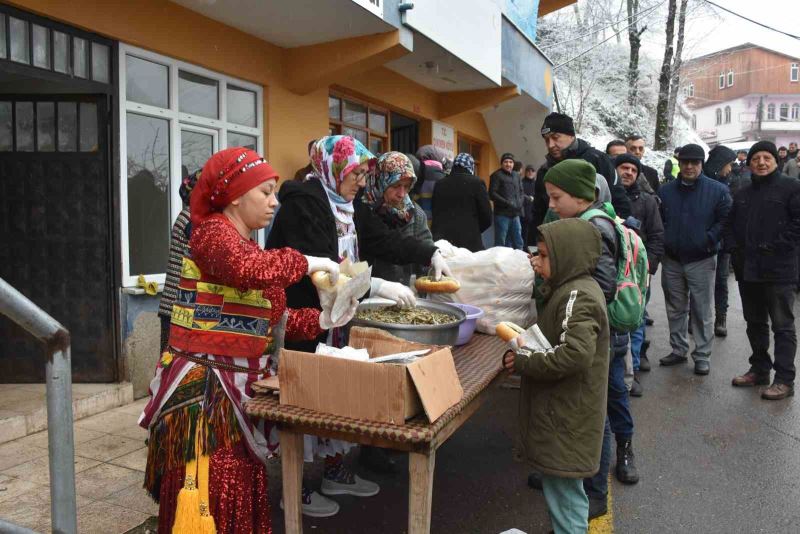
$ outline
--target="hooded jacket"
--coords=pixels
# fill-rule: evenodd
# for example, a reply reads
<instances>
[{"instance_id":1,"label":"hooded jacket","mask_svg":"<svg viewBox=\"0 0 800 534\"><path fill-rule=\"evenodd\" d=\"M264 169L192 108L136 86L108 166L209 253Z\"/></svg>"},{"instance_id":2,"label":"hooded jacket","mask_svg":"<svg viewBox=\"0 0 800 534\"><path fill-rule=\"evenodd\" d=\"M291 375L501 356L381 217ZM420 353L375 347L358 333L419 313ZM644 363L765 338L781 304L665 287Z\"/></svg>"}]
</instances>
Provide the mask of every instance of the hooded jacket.
<instances>
[{"instance_id":1,"label":"hooded jacket","mask_svg":"<svg viewBox=\"0 0 800 534\"><path fill-rule=\"evenodd\" d=\"M607 400L609 357L609 330L604 296L592 274L600 254L600 234L594 227L585 221L572 218L544 225L540 229L549 253L551 276L543 286L544 306L539 316L538 325L553 348L543 352L517 353L513 368L522 375L519 411L522 452L526 460L537 470L546 475L568 478L585 478L595 474L599 467Z\"/></svg>"},{"instance_id":2,"label":"hooded jacket","mask_svg":"<svg viewBox=\"0 0 800 534\"><path fill-rule=\"evenodd\" d=\"M613 206L617 215L624 219L630 215L630 203L622 185L618 182L615 169L607 155L593 147L586 141L576 138L572 145L564 151L562 161L568 159L582 159L593 165L598 173L605 177L611 192ZM549 199L543 180L536 179L533 212L533 227L541 226L548 209ZM548 154L546 158L546 162L537 172L537 177L544 177L547 170L558 162Z\"/></svg>"},{"instance_id":3,"label":"hooded jacket","mask_svg":"<svg viewBox=\"0 0 800 534\"><path fill-rule=\"evenodd\" d=\"M724 233L725 250L732 252L732 262L737 280L748 282L763 282L796 284L798 277L798 248L800 244L800 181L783 175L777 170L764 177L753 176L753 182L736 193Z\"/></svg>"}]
</instances>

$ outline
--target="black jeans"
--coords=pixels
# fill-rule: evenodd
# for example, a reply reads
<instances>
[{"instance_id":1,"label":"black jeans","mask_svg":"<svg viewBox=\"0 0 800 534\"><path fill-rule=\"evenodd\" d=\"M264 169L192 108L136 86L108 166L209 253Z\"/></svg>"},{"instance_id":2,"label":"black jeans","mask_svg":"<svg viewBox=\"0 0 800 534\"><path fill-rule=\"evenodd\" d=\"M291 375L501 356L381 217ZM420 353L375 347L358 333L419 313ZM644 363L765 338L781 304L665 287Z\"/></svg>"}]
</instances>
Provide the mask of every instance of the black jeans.
<instances>
[{"instance_id":1,"label":"black jeans","mask_svg":"<svg viewBox=\"0 0 800 534\"><path fill-rule=\"evenodd\" d=\"M717 262L715 280L715 311L716 315L726 315L728 307L728 281L730 269L730 262L731 254L720 252L717 256Z\"/></svg>"},{"instance_id":2,"label":"black jeans","mask_svg":"<svg viewBox=\"0 0 800 534\"><path fill-rule=\"evenodd\" d=\"M740 281L739 287L742 300L744 317L747 324L747 335L753 352L749 360L752 372L767 376L771 369L775 370L775 382L792 386L795 378L795 368L794 361L797 345L793 308L795 296L795 283L780 284L744 282ZM769 354L769 337L770 321L774 337L774 364Z\"/></svg>"}]
</instances>

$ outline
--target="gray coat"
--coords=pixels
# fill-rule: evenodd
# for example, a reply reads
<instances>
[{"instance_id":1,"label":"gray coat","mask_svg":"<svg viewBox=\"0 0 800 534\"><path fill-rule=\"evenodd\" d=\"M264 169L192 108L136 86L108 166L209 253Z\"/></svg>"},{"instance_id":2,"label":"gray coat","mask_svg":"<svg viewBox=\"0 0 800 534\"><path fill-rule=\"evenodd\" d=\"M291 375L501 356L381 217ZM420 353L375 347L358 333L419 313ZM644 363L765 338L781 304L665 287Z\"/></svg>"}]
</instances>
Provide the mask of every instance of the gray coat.
<instances>
[{"instance_id":1,"label":"gray coat","mask_svg":"<svg viewBox=\"0 0 800 534\"><path fill-rule=\"evenodd\" d=\"M784 166L783 173L788 176L794 178L800 178L800 164L797 159L790 159Z\"/></svg>"},{"instance_id":2,"label":"gray coat","mask_svg":"<svg viewBox=\"0 0 800 534\"><path fill-rule=\"evenodd\" d=\"M380 259L376 259L373 265L372 275L379 278L408 285L412 274L419 276L427 274L427 266L412 263L404 264L394 264ZM427 245L433 246L433 238L427 224L427 217L421 207L416 202L414 203L415 211L414 216L409 223L397 230L405 237L413 237Z\"/></svg>"}]
</instances>

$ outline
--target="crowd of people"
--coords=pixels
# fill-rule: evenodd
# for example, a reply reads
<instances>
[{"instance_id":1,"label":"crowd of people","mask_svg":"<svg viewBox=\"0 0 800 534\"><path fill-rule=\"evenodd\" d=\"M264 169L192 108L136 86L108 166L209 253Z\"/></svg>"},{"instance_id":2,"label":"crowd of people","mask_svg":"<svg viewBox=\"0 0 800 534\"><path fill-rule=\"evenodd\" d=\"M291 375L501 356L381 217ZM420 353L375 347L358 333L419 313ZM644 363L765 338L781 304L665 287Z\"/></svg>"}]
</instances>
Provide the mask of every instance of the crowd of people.
<instances>
[{"instance_id":1,"label":"crowd of people","mask_svg":"<svg viewBox=\"0 0 800 534\"><path fill-rule=\"evenodd\" d=\"M250 418L243 410L255 380L278 373L279 339L286 348L313 352L320 341L339 348L346 343L343 328L357 310L358 299L349 300L345 315L332 317L333 295L314 287L309 275L324 270L335 285L342 260L367 261L373 268L369 296L382 297L406 308L416 305L416 295L409 287L414 277L428 272L438 279L451 273L435 242L443 239L474 252L485 249L483 233L494 226L494 245L527 250L534 273L539 327L553 348L531 351L515 341L503 357L505 367L521 374L520 427L524 454L533 469L528 484L543 491L556 533L586 532L589 520L607 513L608 478L615 455L614 475L625 485L639 482L633 446L635 426L629 398L644 395L640 373L649 371L646 304L651 292L637 288L641 314L626 324L611 312L630 291L631 250L642 244L645 278L655 276L660 266L672 351L658 361L666 367L687 363L690 350L696 375L709 375L714 335L726 336L729 265L737 277L752 352L746 372L731 382L738 387L766 385L761 397L776 401L793 395L795 343L793 305L800 278L800 184L796 143L784 151L768 141L757 142L746 154L719 145L708 153L693 143L677 148L662 172L642 163L647 144L640 135L610 142L604 153L577 136L570 116L551 112L540 129L547 155L543 166L524 165L508 152L485 186L470 154L460 153L451 161L430 144L411 154L388 152L377 157L353 137L336 135L309 142L309 163L278 189L278 175L262 157L245 147L218 151L198 172L186 176L179 191L185 204L173 227L167 277L159 313L162 320L162 352L140 424L149 430L146 489L159 504L159 531L196 532L213 527L219 532L271 532L265 461L280 449L271 424ZM302 493L303 513L320 518L337 514L340 505L329 495L373 496L381 490L376 483L357 475L345 459L352 443L306 437L305 461L324 458L325 467L319 491L304 483ZM359 457L371 470L393 472L395 462L381 449L362 447ZM254 230L268 228L265 249L252 240ZM775 339L774 359L769 352L770 322Z\"/></svg>"}]
</instances>

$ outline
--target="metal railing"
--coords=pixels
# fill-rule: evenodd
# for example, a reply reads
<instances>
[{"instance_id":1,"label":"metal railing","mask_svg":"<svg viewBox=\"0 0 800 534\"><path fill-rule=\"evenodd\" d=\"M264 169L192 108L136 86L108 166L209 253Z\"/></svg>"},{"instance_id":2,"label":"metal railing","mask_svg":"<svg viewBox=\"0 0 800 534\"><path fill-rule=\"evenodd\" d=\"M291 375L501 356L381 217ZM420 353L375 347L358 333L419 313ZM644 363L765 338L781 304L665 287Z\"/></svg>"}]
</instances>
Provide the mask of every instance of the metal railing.
<instances>
[{"instance_id":1,"label":"metal railing","mask_svg":"<svg viewBox=\"0 0 800 534\"><path fill-rule=\"evenodd\" d=\"M44 343L47 357L46 368L46 391L52 532L59 534L77 534L72 397L70 341L69 332L57 321L0 277L0 313L6 316ZM0 520L0 532L29 533L33 531Z\"/></svg>"}]
</instances>

